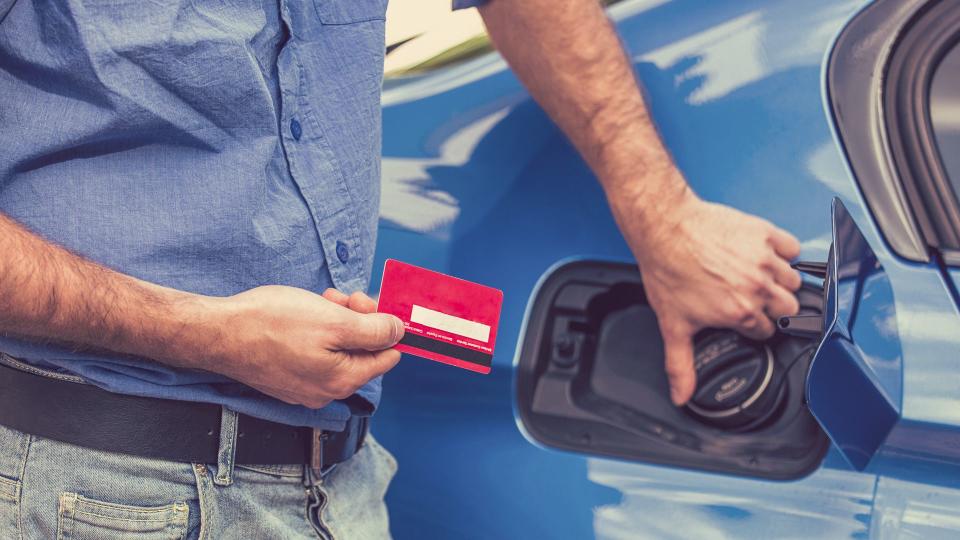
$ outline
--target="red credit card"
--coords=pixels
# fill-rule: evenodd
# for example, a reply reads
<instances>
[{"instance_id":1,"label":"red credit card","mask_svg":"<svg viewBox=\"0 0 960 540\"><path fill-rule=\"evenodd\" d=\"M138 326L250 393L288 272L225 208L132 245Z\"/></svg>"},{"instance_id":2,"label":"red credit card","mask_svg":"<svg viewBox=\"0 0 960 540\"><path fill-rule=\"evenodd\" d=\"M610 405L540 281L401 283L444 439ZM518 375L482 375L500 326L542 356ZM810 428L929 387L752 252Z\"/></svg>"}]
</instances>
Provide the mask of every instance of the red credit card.
<instances>
[{"instance_id":1,"label":"red credit card","mask_svg":"<svg viewBox=\"0 0 960 540\"><path fill-rule=\"evenodd\" d=\"M484 374L490 372L503 296L502 291L394 260L389 258L385 264L379 296L378 311L398 316L405 323L406 333L395 348L403 352Z\"/></svg>"}]
</instances>

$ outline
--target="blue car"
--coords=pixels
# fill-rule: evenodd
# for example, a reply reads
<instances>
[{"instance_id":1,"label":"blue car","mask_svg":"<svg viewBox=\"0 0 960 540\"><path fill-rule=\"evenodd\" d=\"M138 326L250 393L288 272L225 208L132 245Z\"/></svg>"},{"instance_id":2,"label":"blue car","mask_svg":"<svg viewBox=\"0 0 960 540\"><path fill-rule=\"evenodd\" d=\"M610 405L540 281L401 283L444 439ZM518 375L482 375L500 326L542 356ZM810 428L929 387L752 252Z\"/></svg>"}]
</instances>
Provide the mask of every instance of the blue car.
<instances>
[{"instance_id":1,"label":"blue car","mask_svg":"<svg viewBox=\"0 0 960 540\"><path fill-rule=\"evenodd\" d=\"M952 0L843 0L765 1L624 0L608 8L632 59L662 138L699 196L762 216L802 239L800 315L779 321L779 334L765 343L750 342L726 331L706 331L697 337L698 391L689 407L670 406L655 317L644 299L642 279L589 169L482 38L387 81L384 91L383 197L377 268L390 257L504 290L504 305L492 373L484 376L408 356L388 376L374 431L401 463L387 497L394 537L480 539L549 538L960 538L960 3Z\"/></svg>"}]
</instances>

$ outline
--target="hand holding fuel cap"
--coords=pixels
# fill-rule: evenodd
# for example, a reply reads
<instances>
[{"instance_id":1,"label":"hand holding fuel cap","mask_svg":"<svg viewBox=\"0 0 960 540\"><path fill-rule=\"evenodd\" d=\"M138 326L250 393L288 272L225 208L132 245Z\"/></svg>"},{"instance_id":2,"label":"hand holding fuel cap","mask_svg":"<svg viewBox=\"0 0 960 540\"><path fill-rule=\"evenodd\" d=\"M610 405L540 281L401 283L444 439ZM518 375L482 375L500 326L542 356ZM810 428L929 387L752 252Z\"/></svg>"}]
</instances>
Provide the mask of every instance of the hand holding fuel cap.
<instances>
[{"instance_id":1,"label":"hand holding fuel cap","mask_svg":"<svg viewBox=\"0 0 960 540\"><path fill-rule=\"evenodd\" d=\"M368 381L392 369L400 359L400 353L392 348L404 335L403 322L391 315L375 313L376 303L361 292L348 296L331 288L321 296L305 290L282 286L263 286L215 302L214 321L221 329L221 340L213 357L203 367L223 374L286 402L318 409L333 400L347 398Z\"/></svg>"},{"instance_id":2,"label":"hand holding fuel cap","mask_svg":"<svg viewBox=\"0 0 960 540\"><path fill-rule=\"evenodd\" d=\"M763 219L725 206L702 201L686 187L670 207L655 221L641 219L645 212L636 206L631 214L629 201L611 202L621 228L640 266L648 301L656 312L665 347L665 366L670 382L671 400L680 406L689 400L696 387L692 339L698 330L709 327L730 328L757 340L769 338L776 329L771 319L798 313L799 305L793 293L802 283L800 275L790 267L789 260L799 255L799 243L793 236ZM632 201L633 205L642 205L642 201Z\"/></svg>"}]
</instances>

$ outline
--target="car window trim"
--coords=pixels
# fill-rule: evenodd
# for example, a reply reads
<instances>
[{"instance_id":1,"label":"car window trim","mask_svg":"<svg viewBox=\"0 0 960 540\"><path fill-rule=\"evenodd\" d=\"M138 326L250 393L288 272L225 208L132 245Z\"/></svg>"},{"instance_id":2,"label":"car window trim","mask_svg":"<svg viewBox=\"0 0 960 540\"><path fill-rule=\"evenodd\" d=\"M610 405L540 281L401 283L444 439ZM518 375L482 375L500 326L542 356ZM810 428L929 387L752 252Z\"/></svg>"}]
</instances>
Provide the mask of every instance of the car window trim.
<instances>
[{"instance_id":1,"label":"car window trim","mask_svg":"<svg viewBox=\"0 0 960 540\"><path fill-rule=\"evenodd\" d=\"M951 1L935 0L926 4L911 19L897 41L887 66L883 99L884 103L884 116L892 158L897 171L926 242L931 248L954 251L960 249L960 203L953 188L940 155L930 111L930 92L936 72L947 53L960 42L960 4Z\"/></svg>"}]
</instances>

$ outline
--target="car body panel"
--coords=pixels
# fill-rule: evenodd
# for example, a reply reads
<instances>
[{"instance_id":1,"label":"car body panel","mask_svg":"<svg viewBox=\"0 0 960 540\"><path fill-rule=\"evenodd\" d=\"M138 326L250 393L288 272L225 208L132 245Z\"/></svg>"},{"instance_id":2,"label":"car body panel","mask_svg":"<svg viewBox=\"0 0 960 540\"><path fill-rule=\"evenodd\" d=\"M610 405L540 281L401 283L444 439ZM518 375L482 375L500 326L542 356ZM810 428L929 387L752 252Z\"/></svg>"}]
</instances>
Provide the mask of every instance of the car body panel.
<instances>
[{"instance_id":1,"label":"car body panel","mask_svg":"<svg viewBox=\"0 0 960 540\"><path fill-rule=\"evenodd\" d=\"M491 374L483 376L407 356L385 379L383 403L374 423L374 433L398 458L401 467L388 495L393 534L398 538L579 538L884 537L899 522L902 532L955 533L960 474L950 456L960 418L960 377L956 377L960 314L937 264L908 263L891 255L871 219L833 133L822 97L822 66L835 35L861 6L860 0L760 1L627 0L610 9L648 95L650 107L664 141L692 186L702 197L763 216L801 238L804 259L825 261L831 241L830 204L839 195L886 271L892 291L903 370L900 431L886 443L863 472L856 472L834 448L817 471L794 482L771 482L665 468L543 449L526 439L514 421L512 367L527 302L539 279L558 261L576 258L628 261L632 258L610 215L603 194L586 166L495 54L412 79L388 82L384 92L384 143L382 216L375 272L391 257L504 290L503 312ZM929 512L930 518L918 523L918 512Z\"/></svg>"}]
</instances>

